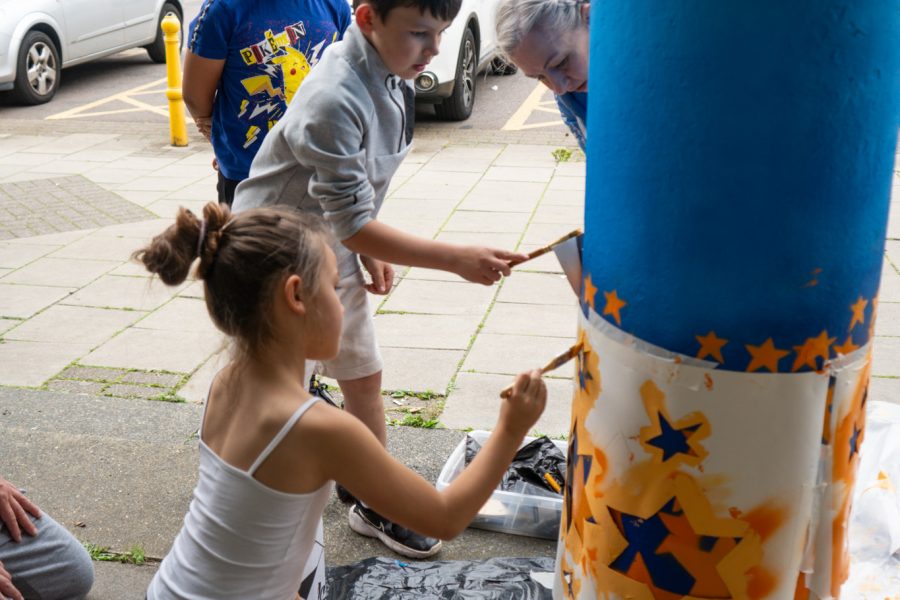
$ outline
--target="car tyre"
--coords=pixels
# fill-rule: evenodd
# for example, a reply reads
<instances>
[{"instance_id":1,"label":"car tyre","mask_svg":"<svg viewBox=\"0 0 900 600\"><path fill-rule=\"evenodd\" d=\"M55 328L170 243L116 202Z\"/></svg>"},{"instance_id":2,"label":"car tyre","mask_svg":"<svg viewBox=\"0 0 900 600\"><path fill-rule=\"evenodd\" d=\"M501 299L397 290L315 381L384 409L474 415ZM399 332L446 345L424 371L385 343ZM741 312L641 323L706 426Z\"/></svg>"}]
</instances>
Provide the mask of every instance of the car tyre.
<instances>
[{"instance_id":1,"label":"car tyre","mask_svg":"<svg viewBox=\"0 0 900 600\"><path fill-rule=\"evenodd\" d=\"M512 75L518 72L518 67L514 64L505 60L500 57L496 57L491 61L490 70L493 75L498 75L503 76L508 75Z\"/></svg>"},{"instance_id":2,"label":"car tyre","mask_svg":"<svg viewBox=\"0 0 900 600\"><path fill-rule=\"evenodd\" d=\"M180 50L184 39L183 22L183 17L177 6L169 2L163 4L157 23L156 34L156 38L153 43L144 47L153 62L163 64L166 60L164 36L161 26L163 18L170 12L174 13L178 19L181 26L181 34L179 42L179 50Z\"/></svg>"},{"instance_id":3,"label":"car tyre","mask_svg":"<svg viewBox=\"0 0 900 600\"><path fill-rule=\"evenodd\" d=\"M34 30L28 32L23 39L20 47L16 67L16 77L13 90L11 95L15 101L22 104L33 105L45 103L51 100L58 90L61 76L61 64L58 50L52 39L43 32Z\"/></svg>"},{"instance_id":4,"label":"car tyre","mask_svg":"<svg viewBox=\"0 0 900 600\"><path fill-rule=\"evenodd\" d=\"M475 100L478 58L478 50L474 34L471 28L466 28L461 42L453 93L435 106L435 111L438 118L447 121L460 121L468 119L471 114Z\"/></svg>"}]
</instances>

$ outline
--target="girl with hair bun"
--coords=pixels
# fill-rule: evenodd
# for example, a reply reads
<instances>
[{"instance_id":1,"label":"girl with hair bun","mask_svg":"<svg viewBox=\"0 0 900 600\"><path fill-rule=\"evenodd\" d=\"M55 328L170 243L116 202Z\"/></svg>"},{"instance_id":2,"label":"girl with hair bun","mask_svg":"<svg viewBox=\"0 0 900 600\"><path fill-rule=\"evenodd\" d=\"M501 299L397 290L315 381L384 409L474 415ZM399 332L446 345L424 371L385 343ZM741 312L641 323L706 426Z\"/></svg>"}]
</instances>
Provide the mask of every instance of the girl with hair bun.
<instances>
[{"instance_id":1,"label":"girl with hair bun","mask_svg":"<svg viewBox=\"0 0 900 600\"><path fill-rule=\"evenodd\" d=\"M502 402L494 433L468 468L443 493L392 457L362 422L308 394L303 384L306 360L330 359L338 353L343 309L335 291L339 273L327 230L318 219L287 208L259 208L232 215L227 206L209 202L204 208L202 220L186 209L180 209L174 223L134 256L168 285L183 283L197 258L196 276L203 280L207 307L214 324L236 342L237 353L211 384L200 425L200 473L183 527L148 588L147 600L208 599L308 600L325 598L321 517L335 480L384 517L421 534L448 540L465 528L499 482L523 438L543 411L547 392L538 370L518 375L511 395Z\"/></svg>"}]
</instances>

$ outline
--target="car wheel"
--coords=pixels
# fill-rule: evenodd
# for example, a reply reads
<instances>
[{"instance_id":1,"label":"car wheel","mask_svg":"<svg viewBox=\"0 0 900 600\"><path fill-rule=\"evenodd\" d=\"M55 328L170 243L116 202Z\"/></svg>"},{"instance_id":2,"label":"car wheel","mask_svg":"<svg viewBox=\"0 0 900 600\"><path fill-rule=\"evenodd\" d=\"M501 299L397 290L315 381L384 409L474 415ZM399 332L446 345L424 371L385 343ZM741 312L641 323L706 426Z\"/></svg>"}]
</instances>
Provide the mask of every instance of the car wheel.
<instances>
[{"instance_id":1,"label":"car wheel","mask_svg":"<svg viewBox=\"0 0 900 600\"><path fill-rule=\"evenodd\" d=\"M153 43L144 47L148 53L151 60L156 63L165 63L166 59L164 36L161 28L161 24L164 17L170 12L174 13L178 19L182 30L179 41L179 51L184 40L183 21L182 15L175 4L167 2L163 4L157 23L156 37Z\"/></svg>"},{"instance_id":2,"label":"car wheel","mask_svg":"<svg viewBox=\"0 0 900 600\"><path fill-rule=\"evenodd\" d=\"M438 118L442 120L453 121L461 121L467 119L471 114L475 100L478 58L478 52L474 35L471 29L466 28L461 42L453 93L441 102L435 105L435 111Z\"/></svg>"},{"instance_id":3,"label":"car wheel","mask_svg":"<svg viewBox=\"0 0 900 600\"><path fill-rule=\"evenodd\" d=\"M497 75L512 75L518 72L518 66L499 57L495 57L491 62L490 69L492 74Z\"/></svg>"},{"instance_id":4,"label":"car wheel","mask_svg":"<svg viewBox=\"0 0 900 600\"><path fill-rule=\"evenodd\" d=\"M20 47L17 62L14 88L11 94L16 101L23 104L33 105L45 103L51 100L57 91L60 83L61 73L61 65L58 51L52 39L46 34L40 31L30 31L25 36Z\"/></svg>"}]
</instances>

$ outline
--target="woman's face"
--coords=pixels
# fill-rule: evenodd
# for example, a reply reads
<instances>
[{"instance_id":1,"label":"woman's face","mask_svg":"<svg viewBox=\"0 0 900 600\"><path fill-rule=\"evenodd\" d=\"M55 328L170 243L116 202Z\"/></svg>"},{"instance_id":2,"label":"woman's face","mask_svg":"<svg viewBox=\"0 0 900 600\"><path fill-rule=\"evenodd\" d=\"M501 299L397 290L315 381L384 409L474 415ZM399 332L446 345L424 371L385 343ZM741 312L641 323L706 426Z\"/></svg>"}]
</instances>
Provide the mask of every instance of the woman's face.
<instances>
[{"instance_id":1,"label":"woman's face","mask_svg":"<svg viewBox=\"0 0 900 600\"><path fill-rule=\"evenodd\" d=\"M518 48L509 55L512 60L527 76L538 79L558 95L570 92L587 92L589 52L589 31L587 18L589 5L585 4L582 8L582 22L575 30L569 31L564 35L556 35L547 31L543 26L537 26L524 37Z\"/></svg>"}]
</instances>

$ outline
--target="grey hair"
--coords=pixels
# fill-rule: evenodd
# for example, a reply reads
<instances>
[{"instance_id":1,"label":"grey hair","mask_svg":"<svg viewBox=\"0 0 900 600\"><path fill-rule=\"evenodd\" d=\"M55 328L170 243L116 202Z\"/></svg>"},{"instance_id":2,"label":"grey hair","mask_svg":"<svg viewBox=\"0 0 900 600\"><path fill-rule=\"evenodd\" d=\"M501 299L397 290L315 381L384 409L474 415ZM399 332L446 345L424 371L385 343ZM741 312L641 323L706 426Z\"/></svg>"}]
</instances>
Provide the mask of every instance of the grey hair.
<instances>
[{"instance_id":1,"label":"grey hair","mask_svg":"<svg viewBox=\"0 0 900 600\"><path fill-rule=\"evenodd\" d=\"M576 28L584 22L581 13L581 7L588 2L581 0L501 0L498 6L496 17L497 42L500 53L507 59L519 46L524 38L533 30L539 27L551 35L562 35Z\"/></svg>"}]
</instances>

